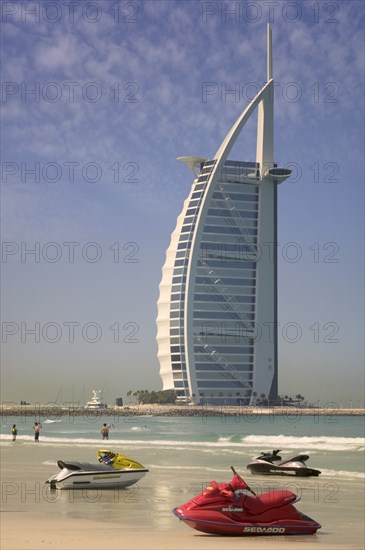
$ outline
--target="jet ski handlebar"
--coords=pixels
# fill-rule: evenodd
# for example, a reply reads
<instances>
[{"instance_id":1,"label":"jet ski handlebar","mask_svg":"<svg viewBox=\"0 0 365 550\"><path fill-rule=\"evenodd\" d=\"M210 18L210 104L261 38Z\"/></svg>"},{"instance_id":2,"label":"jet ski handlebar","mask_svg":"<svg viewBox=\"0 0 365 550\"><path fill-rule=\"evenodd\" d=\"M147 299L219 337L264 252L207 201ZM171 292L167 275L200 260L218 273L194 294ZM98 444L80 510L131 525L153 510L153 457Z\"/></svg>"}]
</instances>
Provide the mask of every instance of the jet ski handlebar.
<instances>
[{"instance_id":1,"label":"jet ski handlebar","mask_svg":"<svg viewBox=\"0 0 365 550\"><path fill-rule=\"evenodd\" d=\"M279 456L279 452L280 454L281 450L274 450L271 452L261 452L260 456L257 457L256 460L265 460L269 462L273 462L276 461L281 460L281 456Z\"/></svg>"},{"instance_id":2,"label":"jet ski handlebar","mask_svg":"<svg viewBox=\"0 0 365 550\"><path fill-rule=\"evenodd\" d=\"M247 484L244 480L236 471L232 465L231 468L231 469L233 473L244 486L243 488L247 489L250 492L254 495L256 496L256 494ZM230 484L233 490L234 492L234 487Z\"/></svg>"}]
</instances>

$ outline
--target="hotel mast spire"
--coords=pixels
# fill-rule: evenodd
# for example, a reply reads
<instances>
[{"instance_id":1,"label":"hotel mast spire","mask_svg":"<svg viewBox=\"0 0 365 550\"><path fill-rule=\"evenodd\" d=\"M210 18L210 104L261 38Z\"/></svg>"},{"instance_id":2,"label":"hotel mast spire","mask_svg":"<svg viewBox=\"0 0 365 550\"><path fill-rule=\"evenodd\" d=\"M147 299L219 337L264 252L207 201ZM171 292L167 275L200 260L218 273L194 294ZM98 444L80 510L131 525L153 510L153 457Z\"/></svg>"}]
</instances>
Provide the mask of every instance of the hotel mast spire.
<instances>
[{"instance_id":1,"label":"hotel mast spire","mask_svg":"<svg viewBox=\"0 0 365 550\"><path fill-rule=\"evenodd\" d=\"M267 81L269 81L273 78L273 74L272 69L273 68L272 61L272 33L271 28L269 24L267 24Z\"/></svg>"},{"instance_id":2,"label":"hotel mast spire","mask_svg":"<svg viewBox=\"0 0 365 550\"><path fill-rule=\"evenodd\" d=\"M256 160L260 165L261 178L266 172L273 167L274 159L274 137L273 133L274 115L274 88L272 72L272 39L270 26L268 24L267 29L267 87L258 106L257 142L256 155Z\"/></svg>"}]
</instances>

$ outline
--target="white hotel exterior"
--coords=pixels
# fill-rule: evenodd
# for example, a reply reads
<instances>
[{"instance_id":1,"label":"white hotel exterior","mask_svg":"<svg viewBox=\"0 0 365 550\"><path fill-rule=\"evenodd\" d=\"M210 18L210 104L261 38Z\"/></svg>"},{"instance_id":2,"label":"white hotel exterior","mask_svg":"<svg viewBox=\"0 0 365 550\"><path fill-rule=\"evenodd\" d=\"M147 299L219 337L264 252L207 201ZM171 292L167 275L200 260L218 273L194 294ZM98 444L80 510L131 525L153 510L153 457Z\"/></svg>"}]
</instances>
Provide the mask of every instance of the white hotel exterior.
<instances>
[{"instance_id":1,"label":"white hotel exterior","mask_svg":"<svg viewBox=\"0 0 365 550\"><path fill-rule=\"evenodd\" d=\"M276 256L277 228L277 184L290 176L290 170L276 167L273 158L273 94L271 31L268 26L268 47L267 82L233 125L212 160L195 157L179 158L195 171L195 178L172 235L163 270L158 303L157 331L158 353L163 389L174 389L179 400L216 404L254 404L259 397L274 399L277 395L277 260ZM245 124L257 107L258 115L256 162L229 161L228 155Z\"/></svg>"}]
</instances>

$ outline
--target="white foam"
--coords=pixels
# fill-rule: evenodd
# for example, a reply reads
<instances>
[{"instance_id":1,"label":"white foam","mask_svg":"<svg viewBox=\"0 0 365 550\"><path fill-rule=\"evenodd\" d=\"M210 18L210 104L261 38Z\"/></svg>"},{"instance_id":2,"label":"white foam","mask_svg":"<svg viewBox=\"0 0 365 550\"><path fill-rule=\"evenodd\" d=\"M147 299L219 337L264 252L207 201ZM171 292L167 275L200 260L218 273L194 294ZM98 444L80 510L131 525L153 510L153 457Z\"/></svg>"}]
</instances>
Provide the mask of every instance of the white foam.
<instances>
[{"instance_id":1,"label":"white foam","mask_svg":"<svg viewBox=\"0 0 365 550\"><path fill-rule=\"evenodd\" d=\"M331 470L323 469L322 468L321 473L322 476L335 477L340 478L338 477L346 478L365 479L365 473L363 472L341 471L343 470Z\"/></svg>"},{"instance_id":2,"label":"white foam","mask_svg":"<svg viewBox=\"0 0 365 550\"><path fill-rule=\"evenodd\" d=\"M319 436L306 436L302 437L279 435L256 435L242 436L240 441L236 441L238 436L235 435L230 438L224 437L219 437L218 441L191 441L162 439L142 440L119 439L113 438L109 445L114 447L119 446L123 446L134 447L138 446L163 447L187 450L192 447L198 449L207 450L217 448L233 451L240 450L244 452L249 448L254 450L249 452L255 452L259 449L267 450L272 448L291 449L302 452L335 451L359 451L364 449L364 438L354 438ZM99 447L101 443L101 439L90 438L86 437L63 437L51 436L41 433L40 440L43 444L54 445L82 445ZM34 435L18 435L17 439L27 442L34 441ZM8 441L12 438L11 434L1 434L1 441ZM233 437L235 441L231 441Z\"/></svg>"},{"instance_id":3,"label":"white foam","mask_svg":"<svg viewBox=\"0 0 365 550\"><path fill-rule=\"evenodd\" d=\"M296 437L298 436L287 436L282 435L251 435L243 438L241 445L251 447L255 446L267 449L273 448L288 449L298 449L302 452L304 448L309 450L348 451L357 451L364 446L364 439L359 437L355 438L347 437L311 436Z\"/></svg>"},{"instance_id":4,"label":"white foam","mask_svg":"<svg viewBox=\"0 0 365 550\"><path fill-rule=\"evenodd\" d=\"M130 430L135 431L149 431L152 429L147 426L134 426L130 428Z\"/></svg>"},{"instance_id":5,"label":"white foam","mask_svg":"<svg viewBox=\"0 0 365 550\"><path fill-rule=\"evenodd\" d=\"M198 470L200 471L205 470L211 472L227 472L227 468L216 468L200 466L183 466L175 465L171 466L152 464L149 463L148 466L149 469L172 470L187 470L185 471Z\"/></svg>"}]
</instances>

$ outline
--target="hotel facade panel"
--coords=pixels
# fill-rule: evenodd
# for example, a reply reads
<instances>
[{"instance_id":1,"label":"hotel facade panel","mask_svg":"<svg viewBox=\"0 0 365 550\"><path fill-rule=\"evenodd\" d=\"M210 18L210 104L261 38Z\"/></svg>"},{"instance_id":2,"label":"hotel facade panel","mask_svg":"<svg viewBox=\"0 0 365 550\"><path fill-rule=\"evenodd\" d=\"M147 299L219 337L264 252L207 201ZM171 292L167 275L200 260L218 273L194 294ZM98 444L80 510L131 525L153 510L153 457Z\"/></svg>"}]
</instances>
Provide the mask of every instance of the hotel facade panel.
<instances>
[{"instance_id":1,"label":"hotel facade panel","mask_svg":"<svg viewBox=\"0 0 365 550\"><path fill-rule=\"evenodd\" d=\"M212 160L195 157L180 158L195 170L195 178L176 225L166 256L160 288L157 323L158 356L164 389L174 389L179 400L215 404L253 404L264 397L272 400L277 394L277 280L276 237L277 185L291 174L289 170L277 167L273 160L273 80L271 74L271 34L268 28L268 82L236 121ZM227 158L233 145L246 122L257 107L258 115L257 153L255 162L232 161Z\"/></svg>"}]
</instances>

